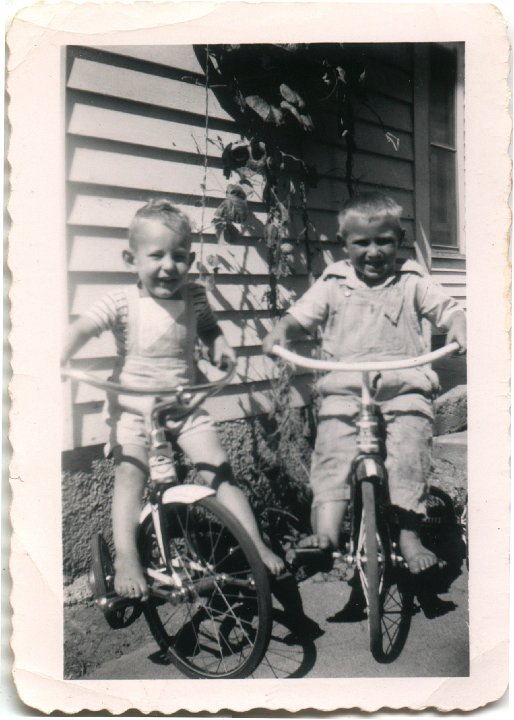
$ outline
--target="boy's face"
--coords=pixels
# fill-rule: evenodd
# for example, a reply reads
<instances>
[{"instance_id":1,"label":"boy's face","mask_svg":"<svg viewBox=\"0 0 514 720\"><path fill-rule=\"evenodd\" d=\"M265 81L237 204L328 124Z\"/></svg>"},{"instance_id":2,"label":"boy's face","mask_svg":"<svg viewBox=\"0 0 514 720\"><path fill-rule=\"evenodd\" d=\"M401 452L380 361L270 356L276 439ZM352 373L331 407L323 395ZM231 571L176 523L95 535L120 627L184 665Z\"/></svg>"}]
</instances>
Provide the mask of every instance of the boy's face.
<instances>
[{"instance_id":1,"label":"boy's face","mask_svg":"<svg viewBox=\"0 0 514 720\"><path fill-rule=\"evenodd\" d=\"M344 241L347 254L358 276L368 284L372 285L380 282L388 276L394 269L397 253L403 237L403 233L392 219L386 215L378 217L370 221L366 216L353 213L346 218L344 226Z\"/></svg>"},{"instance_id":2,"label":"boy's face","mask_svg":"<svg viewBox=\"0 0 514 720\"><path fill-rule=\"evenodd\" d=\"M160 299L169 299L176 295L186 280L188 272L193 258L190 251L190 238L182 232L172 230L157 219L141 218L135 222L131 230L131 249L124 251L123 257L128 265L136 271L142 287L143 295L151 296Z\"/></svg>"}]
</instances>

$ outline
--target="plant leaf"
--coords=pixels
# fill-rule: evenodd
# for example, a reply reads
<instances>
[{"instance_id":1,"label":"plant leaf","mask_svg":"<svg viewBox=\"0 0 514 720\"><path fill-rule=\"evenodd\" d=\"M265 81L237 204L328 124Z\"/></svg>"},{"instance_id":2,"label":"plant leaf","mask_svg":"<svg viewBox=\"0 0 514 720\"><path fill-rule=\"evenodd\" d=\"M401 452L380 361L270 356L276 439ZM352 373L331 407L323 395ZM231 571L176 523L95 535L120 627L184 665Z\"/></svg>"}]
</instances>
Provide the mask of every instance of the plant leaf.
<instances>
[{"instance_id":1,"label":"plant leaf","mask_svg":"<svg viewBox=\"0 0 514 720\"><path fill-rule=\"evenodd\" d=\"M255 112L266 122L271 122L278 126L279 125L283 124L283 114L280 109L273 106L261 97L256 95L245 97L245 101L250 108Z\"/></svg>"}]
</instances>

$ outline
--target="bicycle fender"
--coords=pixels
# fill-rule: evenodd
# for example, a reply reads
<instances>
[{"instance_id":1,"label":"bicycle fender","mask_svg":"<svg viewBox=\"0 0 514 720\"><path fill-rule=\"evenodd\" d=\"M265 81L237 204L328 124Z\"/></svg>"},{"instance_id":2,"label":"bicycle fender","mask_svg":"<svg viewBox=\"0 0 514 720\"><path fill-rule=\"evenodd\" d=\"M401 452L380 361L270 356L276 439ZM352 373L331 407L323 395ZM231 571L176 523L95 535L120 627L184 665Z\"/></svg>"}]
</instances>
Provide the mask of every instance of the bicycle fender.
<instances>
[{"instance_id":1,"label":"bicycle fender","mask_svg":"<svg viewBox=\"0 0 514 720\"><path fill-rule=\"evenodd\" d=\"M385 481L386 477L384 465L373 457L364 457L357 461L355 469L355 477L358 482L370 477L377 478L381 483Z\"/></svg>"},{"instance_id":2,"label":"bicycle fender","mask_svg":"<svg viewBox=\"0 0 514 720\"><path fill-rule=\"evenodd\" d=\"M192 504L206 497L216 495L216 492L210 488L198 485L188 484L177 485L166 490L163 495L162 501L163 505L173 503L188 504ZM148 502L142 510L139 519L140 525L151 513L151 506Z\"/></svg>"}]
</instances>

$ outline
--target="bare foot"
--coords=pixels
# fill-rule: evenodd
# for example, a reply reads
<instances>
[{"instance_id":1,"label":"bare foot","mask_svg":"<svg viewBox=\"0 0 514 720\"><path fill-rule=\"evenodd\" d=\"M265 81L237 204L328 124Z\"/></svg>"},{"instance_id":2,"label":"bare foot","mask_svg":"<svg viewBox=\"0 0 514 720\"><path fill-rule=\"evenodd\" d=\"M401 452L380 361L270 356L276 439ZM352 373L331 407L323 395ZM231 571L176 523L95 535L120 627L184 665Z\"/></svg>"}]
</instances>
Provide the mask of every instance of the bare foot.
<instances>
[{"instance_id":1,"label":"bare foot","mask_svg":"<svg viewBox=\"0 0 514 720\"><path fill-rule=\"evenodd\" d=\"M272 552L269 548L263 545L257 549L264 564L273 576L277 576L281 574L285 569L285 565L282 559Z\"/></svg>"},{"instance_id":2,"label":"bare foot","mask_svg":"<svg viewBox=\"0 0 514 720\"><path fill-rule=\"evenodd\" d=\"M418 574L434 566L444 567L446 563L438 558L433 552L424 547L417 533L411 530L401 529L400 534L399 543L402 555L411 573Z\"/></svg>"},{"instance_id":3,"label":"bare foot","mask_svg":"<svg viewBox=\"0 0 514 720\"><path fill-rule=\"evenodd\" d=\"M314 534L301 539L298 543L297 548L318 548L321 550L326 550L331 547L331 543L329 537L323 534L318 535Z\"/></svg>"},{"instance_id":4,"label":"bare foot","mask_svg":"<svg viewBox=\"0 0 514 720\"><path fill-rule=\"evenodd\" d=\"M131 556L117 555L115 563L115 572L114 585L116 593L121 597L140 598L144 601L148 599L148 588L141 565L136 557Z\"/></svg>"}]
</instances>

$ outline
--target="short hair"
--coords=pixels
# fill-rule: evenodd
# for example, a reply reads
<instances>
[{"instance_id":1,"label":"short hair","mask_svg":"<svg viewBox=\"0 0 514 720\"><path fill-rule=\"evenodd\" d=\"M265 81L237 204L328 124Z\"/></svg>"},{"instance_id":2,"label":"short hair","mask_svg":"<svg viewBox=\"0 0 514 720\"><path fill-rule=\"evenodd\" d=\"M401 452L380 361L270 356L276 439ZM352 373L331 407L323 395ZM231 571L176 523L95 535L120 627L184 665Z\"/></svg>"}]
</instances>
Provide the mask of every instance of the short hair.
<instances>
[{"instance_id":1,"label":"short hair","mask_svg":"<svg viewBox=\"0 0 514 720\"><path fill-rule=\"evenodd\" d=\"M366 217L370 223L384 216L388 216L397 226L399 233L403 234L404 230L401 224L402 208L394 199L380 192L364 192L354 196L345 202L341 210L338 215L338 222L339 224L338 235L341 239L345 239L345 226L347 217L353 213Z\"/></svg>"},{"instance_id":2,"label":"short hair","mask_svg":"<svg viewBox=\"0 0 514 720\"><path fill-rule=\"evenodd\" d=\"M151 199L142 207L137 210L129 226L129 242L133 244L133 229L138 220L145 219L154 219L158 220L164 225L174 232L181 233L189 239L192 237L192 230L191 223L187 215L165 198Z\"/></svg>"}]
</instances>

